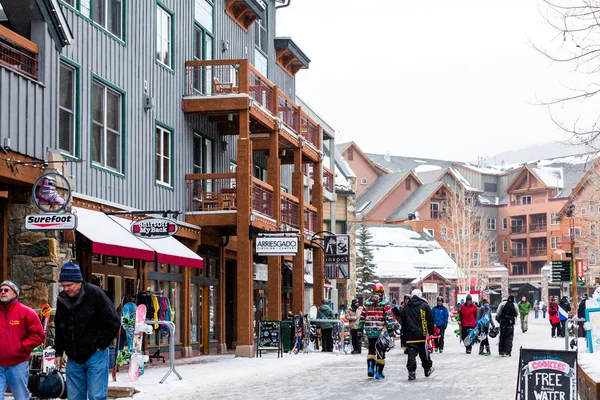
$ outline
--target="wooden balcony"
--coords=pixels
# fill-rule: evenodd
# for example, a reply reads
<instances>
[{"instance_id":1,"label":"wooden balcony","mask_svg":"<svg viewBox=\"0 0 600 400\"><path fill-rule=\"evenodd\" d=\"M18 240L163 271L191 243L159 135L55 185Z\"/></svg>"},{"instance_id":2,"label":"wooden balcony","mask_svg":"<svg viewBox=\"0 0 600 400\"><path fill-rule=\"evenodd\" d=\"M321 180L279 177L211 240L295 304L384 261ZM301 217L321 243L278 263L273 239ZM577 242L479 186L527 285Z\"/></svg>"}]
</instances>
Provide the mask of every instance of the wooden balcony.
<instances>
[{"instance_id":1,"label":"wooden balcony","mask_svg":"<svg viewBox=\"0 0 600 400\"><path fill-rule=\"evenodd\" d=\"M527 249L525 248L519 248L517 249L511 249L511 258L522 258L527 257Z\"/></svg>"},{"instance_id":2,"label":"wooden balcony","mask_svg":"<svg viewBox=\"0 0 600 400\"><path fill-rule=\"evenodd\" d=\"M543 247L539 246L541 247L531 247L530 250L530 257L541 257L539 256L547 257L548 253L548 251L547 247Z\"/></svg>"},{"instance_id":3,"label":"wooden balcony","mask_svg":"<svg viewBox=\"0 0 600 400\"><path fill-rule=\"evenodd\" d=\"M287 193L282 191L281 194L281 222L286 225L292 228L296 229L300 228L299 202L297 198Z\"/></svg>"},{"instance_id":4,"label":"wooden balcony","mask_svg":"<svg viewBox=\"0 0 600 400\"><path fill-rule=\"evenodd\" d=\"M306 236L310 239L313 234L322 230L322 228L318 227L318 218L317 209L310 205L305 205L304 216L304 228Z\"/></svg>"},{"instance_id":5,"label":"wooden balcony","mask_svg":"<svg viewBox=\"0 0 600 400\"><path fill-rule=\"evenodd\" d=\"M38 45L10 30L0 24L0 65L7 67L29 77L37 80L38 60L38 56L39 50Z\"/></svg>"},{"instance_id":6,"label":"wooden balcony","mask_svg":"<svg viewBox=\"0 0 600 400\"><path fill-rule=\"evenodd\" d=\"M510 227L510 231L512 235L522 234L526 234L527 232L527 226L525 225L516 225Z\"/></svg>"},{"instance_id":7,"label":"wooden balcony","mask_svg":"<svg viewBox=\"0 0 600 400\"><path fill-rule=\"evenodd\" d=\"M325 167L323 167L323 187L327 190L332 193L334 193L335 188L334 175L332 171Z\"/></svg>"}]
</instances>

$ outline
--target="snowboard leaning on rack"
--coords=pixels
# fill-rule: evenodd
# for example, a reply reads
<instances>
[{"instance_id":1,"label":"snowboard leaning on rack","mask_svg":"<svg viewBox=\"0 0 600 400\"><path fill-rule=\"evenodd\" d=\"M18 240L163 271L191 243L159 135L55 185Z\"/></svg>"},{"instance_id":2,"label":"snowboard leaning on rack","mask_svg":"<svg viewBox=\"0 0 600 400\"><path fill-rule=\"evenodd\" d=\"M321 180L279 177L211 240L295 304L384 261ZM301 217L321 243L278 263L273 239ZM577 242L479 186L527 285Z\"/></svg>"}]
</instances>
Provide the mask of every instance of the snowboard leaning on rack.
<instances>
[{"instance_id":1,"label":"snowboard leaning on rack","mask_svg":"<svg viewBox=\"0 0 600 400\"><path fill-rule=\"evenodd\" d=\"M127 302L123 307L121 319L121 325L126 334L127 342L123 349L118 350L118 355L116 361L115 368L124 364L125 362L130 360L131 355L131 351L133 347L133 338L135 325L136 315L136 311L137 307L135 303L131 302Z\"/></svg>"},{"instance_id":2,"label":"snowboard leaning on rack","mask_svg":"<svg viewBox=\"0 0 600 400\"><path fill-rule=\"evenodd\" d=\"M144 333L148 334L152 333L152 326L145 324L147 311L146 305L142 304L136 307L136 317L132 342L131 354L128 375L132 382L137 382L140 375L144 374L144 362L148 360L148 355L143 355L142 351L143 337Z\"/></svg>"}]
</instances>

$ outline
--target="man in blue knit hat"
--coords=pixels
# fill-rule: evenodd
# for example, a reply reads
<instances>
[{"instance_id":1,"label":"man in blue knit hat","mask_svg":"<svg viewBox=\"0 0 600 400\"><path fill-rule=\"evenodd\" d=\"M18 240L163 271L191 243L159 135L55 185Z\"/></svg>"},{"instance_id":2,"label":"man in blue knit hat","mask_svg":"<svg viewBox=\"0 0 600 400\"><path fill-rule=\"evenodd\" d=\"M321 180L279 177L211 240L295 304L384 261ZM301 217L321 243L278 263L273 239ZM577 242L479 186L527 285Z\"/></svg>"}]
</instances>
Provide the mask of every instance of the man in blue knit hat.
<instances>
[{"instance_id":1,"label":"man in blue knit hat","mask_svg":"<svg viewBox=\"0 0 600 400\"><path fill-rule=\"evenodd\" d=\"M120 324L114 305L102 290L96 286L84 282L79 266L69 261L62 266L59 281L63 289L57 299L57 309L55 319L55 329L56 335L55 342L56 358L55 363L60 369L63 353L67 353L68 359L66 369L66 376L69 400L98 400L107 398L108 390L108 347L117 334Z\"/></svg>"}]
</instances>

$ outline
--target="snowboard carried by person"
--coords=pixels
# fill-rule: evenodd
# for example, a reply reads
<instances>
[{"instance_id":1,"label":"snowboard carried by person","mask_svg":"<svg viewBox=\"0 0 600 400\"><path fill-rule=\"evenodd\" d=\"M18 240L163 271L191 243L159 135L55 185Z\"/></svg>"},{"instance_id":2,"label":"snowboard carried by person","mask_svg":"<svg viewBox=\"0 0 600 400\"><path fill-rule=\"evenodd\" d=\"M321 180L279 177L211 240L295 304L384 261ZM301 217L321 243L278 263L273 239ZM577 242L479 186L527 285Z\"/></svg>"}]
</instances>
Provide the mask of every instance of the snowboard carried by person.
<instances>
[{"instance_id":1,"label":"snowboard carried by person","mask_svg":"<svg viewBox=\"0 0 600 400\"><path fill-rule=\"evenodd\" d=\"M488 336L484 331L484 327L486 327L490 322L488 313L484 313L482 317L478 319L475 327L468 330L468 334L463 340L463 345L468 346L483 340Z\"/></svg>"},{"instance_id":2,"label":"snowboard carried by person","mask_svg":"<svg viewBox=\"0 0 600 400\"><path fill-rule=\"evenodd\" d=\"M142 375L144 371L144 362L148 361L149 357L147 355L143 355L142 350L143 337L144 333L148 334L152 333L152 327L146 323L146 318L147 310L146 305L142 304L136 307L136 312L135 325L134 325L130 360L128 375L132 382L137 382L140 375Z\"/></svg>"}]
</instances>

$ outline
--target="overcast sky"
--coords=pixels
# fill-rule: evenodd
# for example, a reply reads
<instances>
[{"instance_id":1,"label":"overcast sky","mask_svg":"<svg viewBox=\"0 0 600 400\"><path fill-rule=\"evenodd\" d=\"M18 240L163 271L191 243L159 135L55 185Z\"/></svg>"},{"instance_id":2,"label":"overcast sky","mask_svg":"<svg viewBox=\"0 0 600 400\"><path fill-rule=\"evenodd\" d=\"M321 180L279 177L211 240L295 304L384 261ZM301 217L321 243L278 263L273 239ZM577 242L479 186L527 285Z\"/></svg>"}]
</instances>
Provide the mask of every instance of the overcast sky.
<instances>
[{"instance_id":1,"label":"overcast sky","mask_svg":"<svg viewBox=\"0 0 600 400\"><path fill-rule=\"evenodd\" d=\"M292 0L291 5L278 11L277 36L290 36L311 59L310 68L297 73L297 94L310 105L335 129L338 143L353 141L368 152L459 160L471 160L542 142L565 140L565 134L553 124L545 107L533 104L539 97L550 99L559 90L558 67L530 46L532 41L545 47L555 35L540 16L538 0L296 0Z\"/></svg>"}]
</instances>

